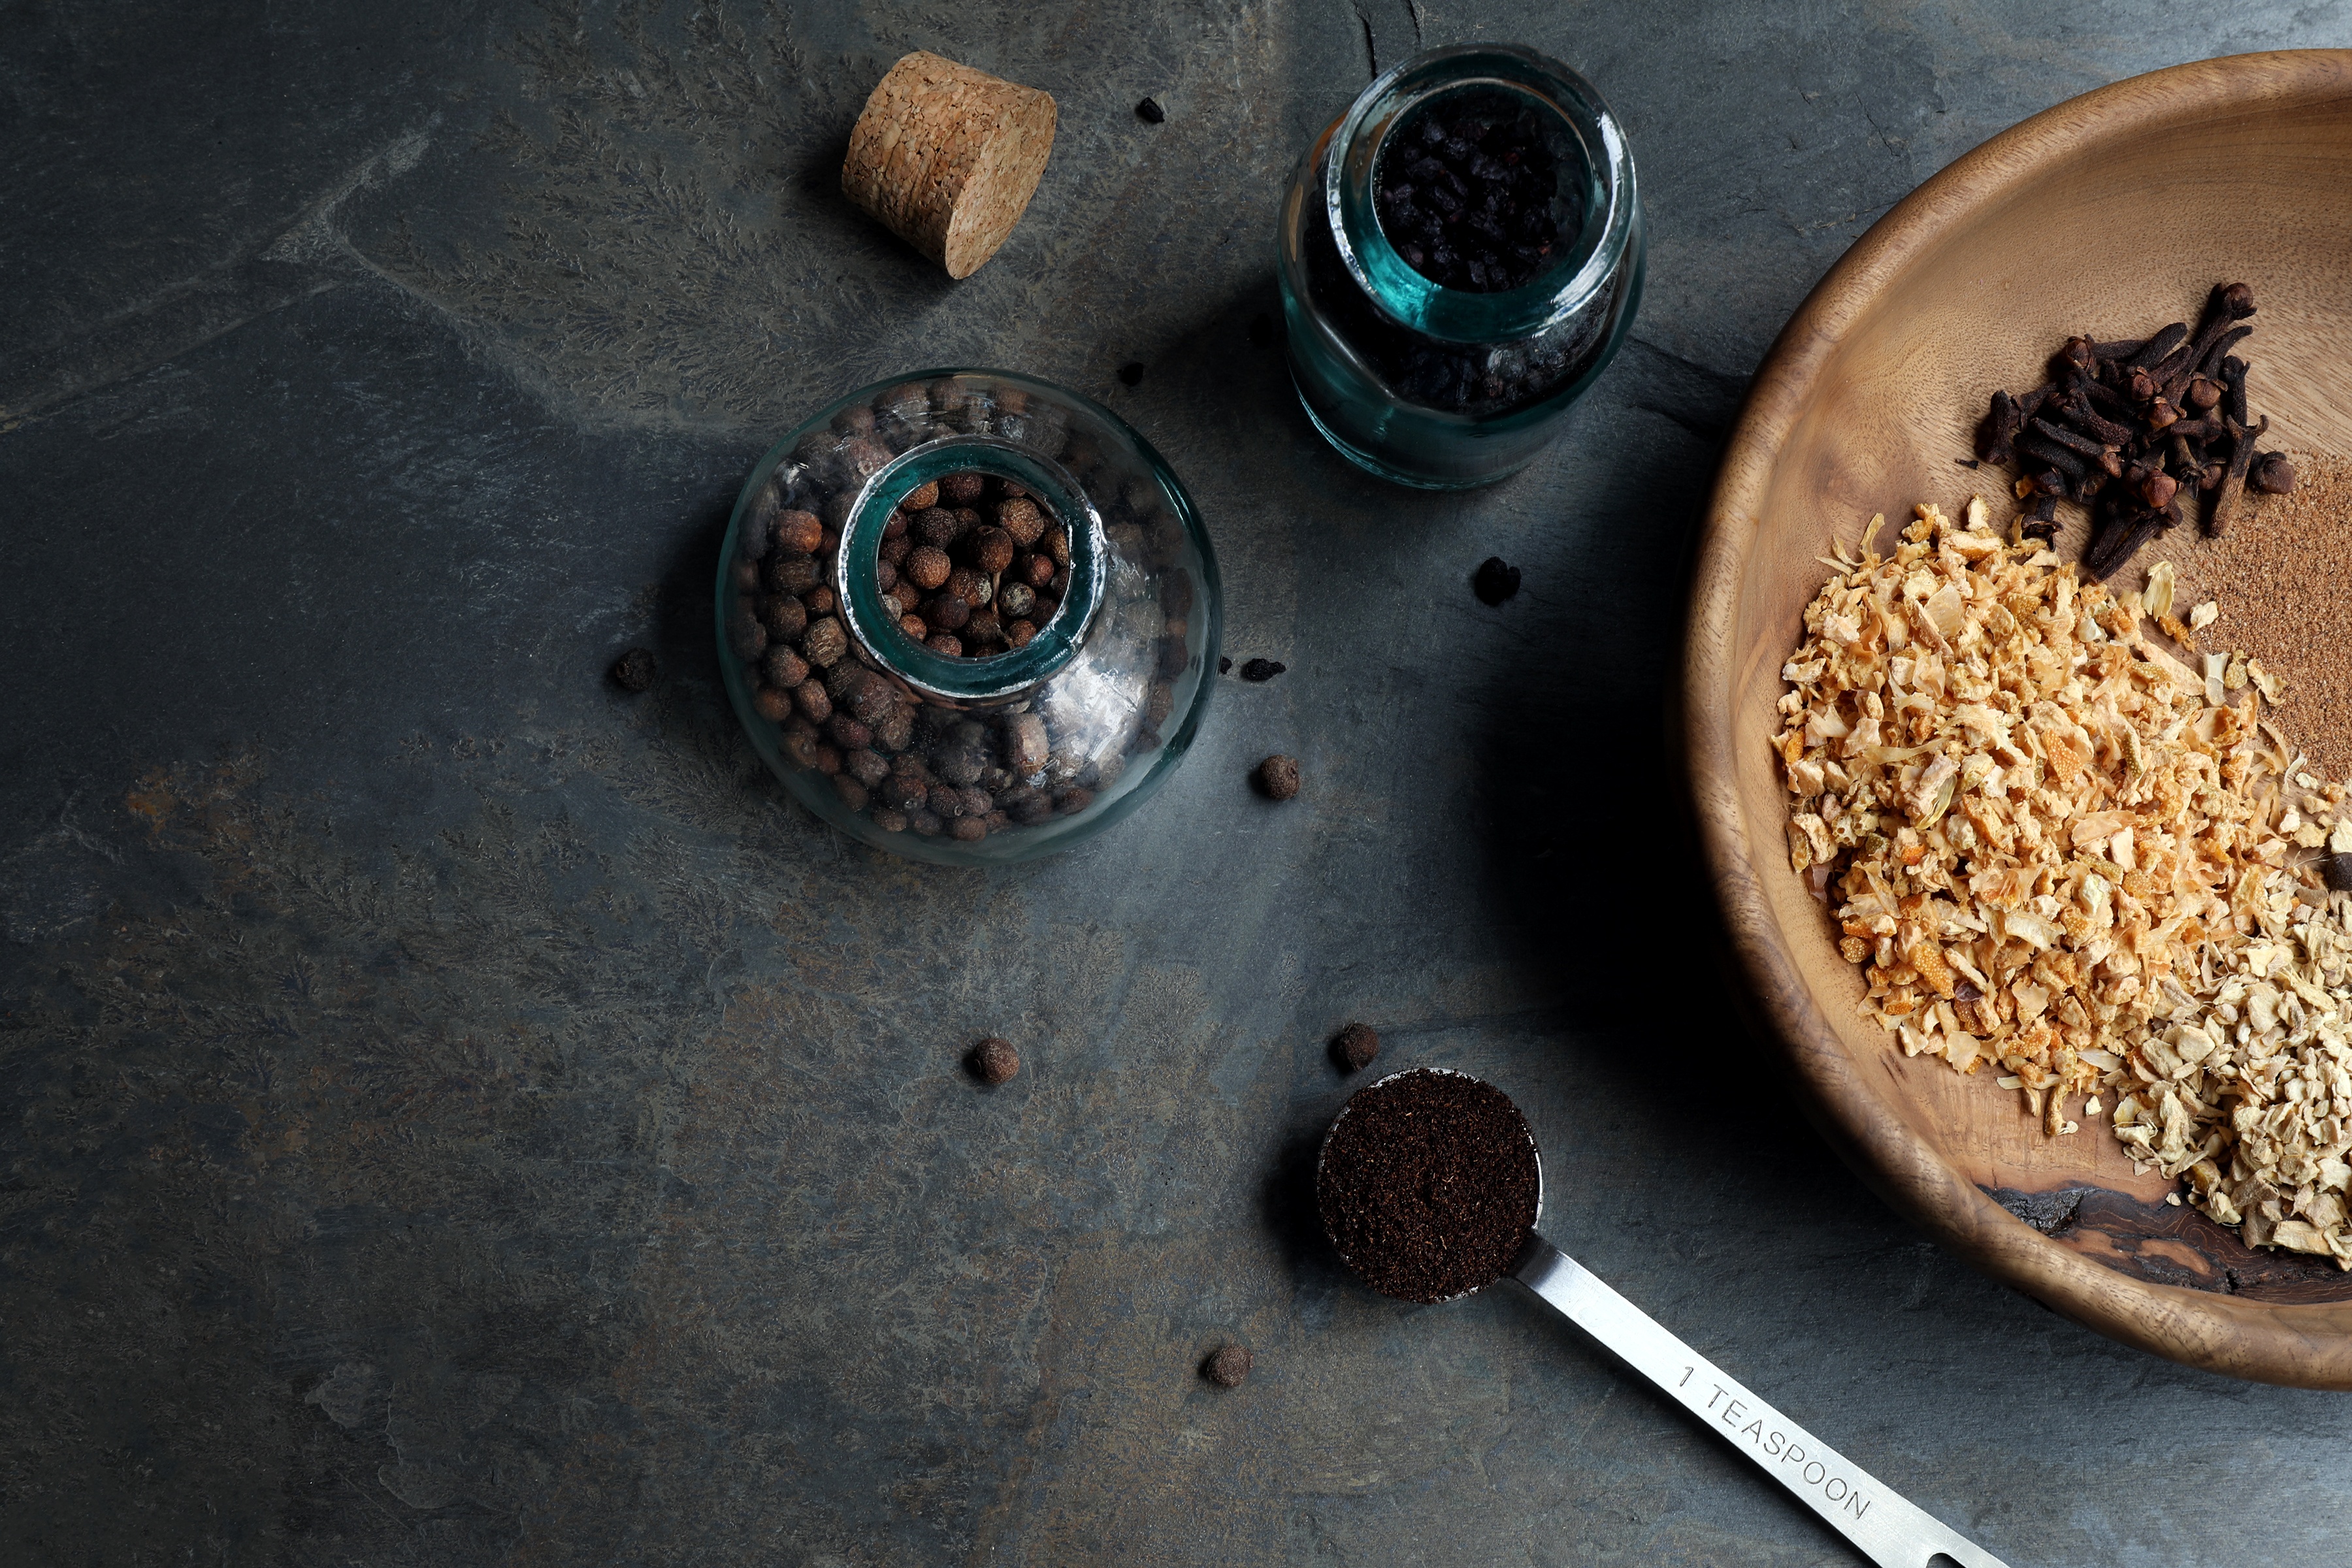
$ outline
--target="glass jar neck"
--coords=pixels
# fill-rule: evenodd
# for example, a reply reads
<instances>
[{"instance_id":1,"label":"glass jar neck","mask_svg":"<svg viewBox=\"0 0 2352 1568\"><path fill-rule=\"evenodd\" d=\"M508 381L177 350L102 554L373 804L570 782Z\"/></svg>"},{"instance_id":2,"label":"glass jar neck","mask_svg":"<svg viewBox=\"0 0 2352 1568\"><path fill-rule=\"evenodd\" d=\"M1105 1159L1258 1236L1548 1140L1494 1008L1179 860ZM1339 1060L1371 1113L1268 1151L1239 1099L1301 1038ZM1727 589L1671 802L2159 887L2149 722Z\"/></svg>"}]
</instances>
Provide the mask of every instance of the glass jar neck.
<instances>
[{"instance_id":1,"label":"glass jar neck","mask_svg":"<svg viewBox=\"0 0 2352 1568\"><path fill-rule=\"evenodd\" d=\"M1637 198L1632 154L1622 129L1591 85L1559 61L1514 45L1468 45L1430 51L1394 67L1362 91L1333 132L1322 171L1321 195L1334 238L1349 273L1375 306L1400 325L1437 339L1463 342L1496 342L1538 336L1577 315L1607 289L1636 226ZM1447 288L1414 270L1393 246L1375 215L1375 195L1382 153L1391 137L1433 100L1480 88L1516 96L1556 118L1571 149L1559 163L1562 181L1581 181L1580 221L1559 258L1533 279L1516 289L1484 293Z\"/></svg>"},{"instance_id":2,"label":"glass jar neck","mask_svg":"<svg viewBox=\"0 0 2352 1568\"><path fill-rule=\"evenodd\" d=\"M1102 521L1091 500L1066 469L1034 447L995 435L951 435L910 447L869 478L853 504L836 552L835 589L847 631L874 663L924 694L954 704L979 704L1013 700L1059 671L1075 656L1097 616L1104 592ZM966 470L982 472L1019 484L1035 499L1068 540L1068 582L1060 605L1025 646L980 658L946 655L908 636L883 604L877 567L886 530L903 498L921 486Z\"/></svg>"}]
</instances>

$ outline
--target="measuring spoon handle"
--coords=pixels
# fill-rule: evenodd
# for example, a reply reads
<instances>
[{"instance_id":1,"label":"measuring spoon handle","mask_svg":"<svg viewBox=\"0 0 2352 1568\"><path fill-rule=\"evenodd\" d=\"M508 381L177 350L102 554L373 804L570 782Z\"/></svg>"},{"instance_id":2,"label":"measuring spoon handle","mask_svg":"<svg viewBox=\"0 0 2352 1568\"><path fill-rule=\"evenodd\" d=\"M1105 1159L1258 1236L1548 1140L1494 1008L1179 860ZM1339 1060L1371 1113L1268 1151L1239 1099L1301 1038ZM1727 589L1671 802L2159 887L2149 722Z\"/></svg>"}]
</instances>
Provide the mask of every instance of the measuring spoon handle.
<instances>
[{"instance_id":1,"label":"measuring spoon handle","mask_svg":"<svg viewBox=\"0 0 2352 1568\"><path fill-rule=\"evenodd\" d=\"M1570 1258L1539 1237L1531 1236L1513 1274L1517 1281L1685 1405L1883 1568L1928 1568L1939 1552L1966 1568L2006 1568L2000 1561L1897 1495L1718 1369Z\"/></svg>"}]
</instances>

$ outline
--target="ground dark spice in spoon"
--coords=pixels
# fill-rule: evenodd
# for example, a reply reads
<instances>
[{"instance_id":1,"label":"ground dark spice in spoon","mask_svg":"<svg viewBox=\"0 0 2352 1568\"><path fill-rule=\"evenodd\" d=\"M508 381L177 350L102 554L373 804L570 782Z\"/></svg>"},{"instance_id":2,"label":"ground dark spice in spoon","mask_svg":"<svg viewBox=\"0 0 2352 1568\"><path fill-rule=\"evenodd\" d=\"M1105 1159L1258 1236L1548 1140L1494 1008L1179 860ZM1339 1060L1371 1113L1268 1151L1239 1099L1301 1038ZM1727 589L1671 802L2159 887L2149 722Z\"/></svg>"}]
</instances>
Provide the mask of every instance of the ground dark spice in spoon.
<instances>
[{"instance_id":1,"label":"ground dark spice in spoon","mask_svg":"<svg viewBox=\"0 0 2352 1568\"><path fill-rule=\"evenodd\" d=\"M1326 1140L1318 1173L1318 1203L1324 1227L1345 1261L1373 1289L1402 1300L1425 1303L1447 1300L1489 1285L1510 1270L1537 1218L1540 1171L1531 1134L1511 1099L1491 1086L1460 1074L1415 1068L1379 1081L1353 1096Z\"/></svg>"}]
</instances>

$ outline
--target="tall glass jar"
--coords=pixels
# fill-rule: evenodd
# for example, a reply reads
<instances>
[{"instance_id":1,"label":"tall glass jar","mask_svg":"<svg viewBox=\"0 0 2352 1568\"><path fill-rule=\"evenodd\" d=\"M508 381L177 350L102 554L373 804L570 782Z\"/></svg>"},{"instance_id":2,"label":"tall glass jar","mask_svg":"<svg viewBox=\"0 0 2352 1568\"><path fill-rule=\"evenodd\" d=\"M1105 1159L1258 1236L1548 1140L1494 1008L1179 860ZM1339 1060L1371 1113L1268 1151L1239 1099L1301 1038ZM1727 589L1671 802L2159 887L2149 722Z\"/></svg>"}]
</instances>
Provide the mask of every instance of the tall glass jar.
<instances>
[{"instance_id":1,"label":"tall glass jar","mask_svg":"<svg viewBox=\"0 0 2352 1568\"><path fill-rule=\"evenodd\" d=\"M760 756L811 811L861 840L904 856L950 864L1006 863L1064 848L1123 819L1165 783L1196 734L1218 654L1222 601L1213 554L1191 498L1160 457L1130 426L1086 397L1041 381L1003 371L949 370L912 374L852 393L783 438L751 472L733 512L722 552L717 603L721 668L731 702ZM923 487L970 471L1034 500L1047 524L1034 548L1055 570L1038 590L1034 636L985 657L950 656L910 637L878 569L887 538L904 531L900 502Z\"/></svg>"},{"instance_id":2,"label":"tall glass jar","mask_svg":"<svg viewBox=\"0 0 2352 1568\"><path fill-rule=\"evenodd\" d=\"M1429 489L1466 489L1503 478L1525 465L1556 432L1558 421L1612 358L1635 317L1644 266L1644 232L1633 158L1623 130L1591 85L1561 63L1518 46L1472 45L1434 50L1407 61L1374 80L1307 152L1283 197L1278 224L1279 268L1293 379L1310 419L1337 449L1364 468L1396 482ZM1511 121L1537 144L1558 179L1547 221L1559 241L1528 280L1490 292L1433 281L1402 254L1414 237L1387 233L1381 203L1384 163L1409 161L1416 150L1406 141L1440 116L1468 113Z\"/></svg>"}]
</instances>

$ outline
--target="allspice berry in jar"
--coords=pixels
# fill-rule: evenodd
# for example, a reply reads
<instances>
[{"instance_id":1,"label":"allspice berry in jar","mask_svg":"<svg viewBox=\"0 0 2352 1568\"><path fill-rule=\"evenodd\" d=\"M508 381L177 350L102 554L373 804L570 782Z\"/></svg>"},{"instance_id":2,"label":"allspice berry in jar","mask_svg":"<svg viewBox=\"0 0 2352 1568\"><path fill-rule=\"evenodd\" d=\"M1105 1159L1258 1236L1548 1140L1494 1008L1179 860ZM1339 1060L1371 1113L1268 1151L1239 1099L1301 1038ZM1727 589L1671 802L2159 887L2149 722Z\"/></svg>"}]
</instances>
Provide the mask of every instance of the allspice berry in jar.
<instances>
[{"instance_id":1,"label":"allspice berry in jar","mask_svg":"<svg viewBox=\"0 0 2352 1568\"><path fill-rule=\"evenodd\" d=\"M1430 51L1378 78L1307 151L1281 204L1277 240L1293 380L1311 420L1344 456L1380 476L1421 488L1464 488L1498 479L1525 465L1556 432L1559 419L1613 357L1638 308L1645 239L1633 164L1622 130L1591 86L1561 63L1517 46L1476 45Z\"/></svg>"},{"instance_id":2,"label":"allspice berry in jar","mask_svg":"<svg viewBox=\"0 0 2352 1568\"><path fill-rule=\"evenodd\" d=\"M785 437L754 470L736 508L718 587L722 666L740 718L759 753L804 805L863 841L913 858L963 864L1015 860L1065 847L1122 818L1159 787L1184 753L1213 682L1221 620L1214 558L1188 494L1143 437L1092 402L1043 382L1004 372L928 372L864 388Z\"/></svg>"}]
</instances>

